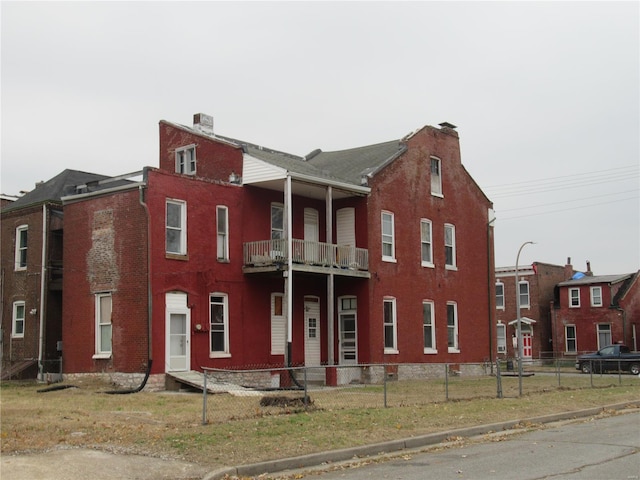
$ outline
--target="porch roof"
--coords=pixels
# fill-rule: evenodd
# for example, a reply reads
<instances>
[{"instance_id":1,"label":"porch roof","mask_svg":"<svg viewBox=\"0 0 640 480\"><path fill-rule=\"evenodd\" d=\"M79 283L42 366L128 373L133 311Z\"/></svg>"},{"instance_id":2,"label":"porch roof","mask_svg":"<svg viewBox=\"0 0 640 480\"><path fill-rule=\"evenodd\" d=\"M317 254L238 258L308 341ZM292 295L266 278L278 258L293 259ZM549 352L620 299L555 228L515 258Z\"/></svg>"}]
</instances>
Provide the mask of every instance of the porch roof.
<instances>
[{"instance_id":1,"label":"porch roof","mask_svg":"<svg viewBox=\"0 0 640 480\"><path fill-rule=\"evenodd\" d=\"M526 317L521 317L521 322L525 324L529 325L537 323L537 321L533 319ZM507 324L512 325L517 324L517 319L515 319L511 321Z\"/></svg>"}]
</instances>

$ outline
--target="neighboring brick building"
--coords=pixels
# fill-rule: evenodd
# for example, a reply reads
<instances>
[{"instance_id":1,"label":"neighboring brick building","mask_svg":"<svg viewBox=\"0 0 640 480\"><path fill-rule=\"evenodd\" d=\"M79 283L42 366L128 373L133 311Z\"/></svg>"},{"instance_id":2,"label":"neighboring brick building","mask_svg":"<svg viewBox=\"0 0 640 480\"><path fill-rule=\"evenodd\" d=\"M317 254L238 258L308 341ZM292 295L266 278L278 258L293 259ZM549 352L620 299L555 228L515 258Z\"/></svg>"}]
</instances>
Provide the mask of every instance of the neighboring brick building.
<instances>
[{"instance_id":1,"label":"neighboring brick building","mask_svg":"<svg viewBox=\"0 0 640 480\"><path fill-rule=\"evenodd\" d=\"M400 140L336 152L316 151L303 158L214 134L211 116L195 115L193 128L160 121L160 168L146 168L139 183L65 196L65 289L64 342L65 373L141 374L148 370L155 385L161 384L166 373L209 367L281 366L285 364L319 366L367 363L450 363L481 362L494 356L490 346L493 335L493 232L489 220L492 205L461 164L458 135L451 124L423 128ZM335 378L327 368L326 383L350 382L352 378Z\"/></svg>"},{"instance_id":2,"label":"neighboring brick building","mask_svg":"<svg viewBox=\"0 0 640 480\"><path fill-rule=\"evenodd\" d=\"M586 274L577 274L571 279L558 284L554 312L554 322L553 331L557 355L569 356L597 350L610 344L622 343L634 350L638 350L638 339L637 334L640 327L640 287L639 272L627 274L596 276L588 268Z\"/></svg>"},{"instance_id":3,"label":"neighboring brick building","mask_svg":"<svg viewBox=\"0 0 640 480\"><path fill-rule=\"evenodd\" d=\"M41 378L47 373L60 371L60 341L62 337L62 255L63 219L61 198L75 185L107 178L99 175L71 170L65 170L46 182L39 182L33 190L18 198L2 196L2 252L2 378L35 378L39 373Z\"/></svg>"},{"instance_id":4,"label":"neighboring brick building","mask_svg":"<svg viewBox=\"0 0 640 480\"><path fill-rule=\"evenodd\" d=\"M571 277L574 273L571 265L559 266L535 261L532 265L518 266L518 276L521 311L521 324L523 339L523 362L552 357L553 353L551 304L554 299L554 291L557 284ZM499 267L495 269L496 285L496 308L497 352L500 358L517 358L517 303L515 277L515 267Z\"/></svg>"}]
</instances>

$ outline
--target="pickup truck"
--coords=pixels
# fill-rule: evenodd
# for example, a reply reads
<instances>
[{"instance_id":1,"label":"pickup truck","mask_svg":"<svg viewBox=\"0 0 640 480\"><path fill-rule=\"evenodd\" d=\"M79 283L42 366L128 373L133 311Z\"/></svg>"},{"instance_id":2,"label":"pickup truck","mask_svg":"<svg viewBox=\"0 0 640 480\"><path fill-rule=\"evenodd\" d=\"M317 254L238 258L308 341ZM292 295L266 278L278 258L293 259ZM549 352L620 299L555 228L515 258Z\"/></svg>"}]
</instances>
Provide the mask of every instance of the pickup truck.
<instances>
[{"instance_id":1,"label":"pickup truck","mask_svg":"<svg viewBox=\"0 0 640 480\"><path fill-rule=\"evenodd\" d=\"M634 375L640 375L640 353L636 352L631 352L627 346L618 344L605 347L594 353L581 355L576 358L575 368L583 373L604 373L608 371L627 371Z\"/></svg>"}]
</instances>

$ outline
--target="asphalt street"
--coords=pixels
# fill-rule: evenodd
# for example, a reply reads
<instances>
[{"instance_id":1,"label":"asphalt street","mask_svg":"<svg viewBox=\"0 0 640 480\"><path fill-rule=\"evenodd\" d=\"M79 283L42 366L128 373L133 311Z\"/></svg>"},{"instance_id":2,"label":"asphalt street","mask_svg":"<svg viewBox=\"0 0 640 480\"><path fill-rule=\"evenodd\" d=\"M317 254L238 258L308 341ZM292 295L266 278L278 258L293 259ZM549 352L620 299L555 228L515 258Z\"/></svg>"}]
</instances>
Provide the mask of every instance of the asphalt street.
<instances>
[{"instance_id":1,"label":"asphalt street","mask_svg":"<svg viewBox=\"0 0 640 480\"><path fill-rule=\"evenodd\" d=\"M340 466L337 470L324 473L315 472L311 478L322 480L369 480L373 479L416 480L431 478L442 480L486 479L497 480L529 480L542 479L567 480L640 480L640 412L603 418L591 419L587 421L558 422L537 431L505 436L499 434L487 437L484 443L423 453L407 452L389 461L376 461L363 466L351 467Z\"/></svg>"}]
</instances>

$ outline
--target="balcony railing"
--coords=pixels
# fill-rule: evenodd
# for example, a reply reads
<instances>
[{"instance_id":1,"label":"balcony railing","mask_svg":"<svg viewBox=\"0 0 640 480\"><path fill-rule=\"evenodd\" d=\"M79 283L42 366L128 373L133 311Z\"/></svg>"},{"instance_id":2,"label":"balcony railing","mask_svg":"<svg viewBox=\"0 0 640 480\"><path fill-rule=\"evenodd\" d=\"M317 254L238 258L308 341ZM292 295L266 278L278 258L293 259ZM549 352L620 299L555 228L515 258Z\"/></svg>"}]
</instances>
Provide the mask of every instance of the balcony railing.
<instances>
[{"instance_id":1,"label":"balcony railing","mask_svg":"<svg viewBox=\"0 0 640 480\"><path fill-rule=\"evenodd\" d=\"M293 251L291 257L293 264L332 268L368 271L368 250L355 247L293 239ZM243 247L243 265L249 267L261 267L287 264L290 257L287 251L287 239L273 239L246 243Z\"/></svg>"}]
</instances>

